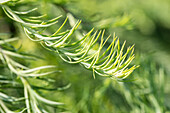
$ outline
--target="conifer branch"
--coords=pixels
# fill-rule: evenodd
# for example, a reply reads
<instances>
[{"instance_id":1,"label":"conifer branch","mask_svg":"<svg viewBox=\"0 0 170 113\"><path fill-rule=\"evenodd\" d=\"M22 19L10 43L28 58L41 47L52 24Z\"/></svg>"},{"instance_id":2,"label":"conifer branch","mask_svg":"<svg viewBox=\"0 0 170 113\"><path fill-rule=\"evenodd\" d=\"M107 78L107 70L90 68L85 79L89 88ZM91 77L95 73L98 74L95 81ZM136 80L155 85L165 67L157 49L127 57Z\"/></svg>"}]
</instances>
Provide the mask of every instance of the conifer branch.
<instances>
[{"instance_id":1,"label":"conifer branch","mask_svg":"<svg viewBox=\"0 0 170 113\"><path fill-rule=\"evenodd\" d=\"M56 52L65 62L69 63L74 64L78 63L82 65L87 69L91 70L99 75L113 78L119 80L121 80L126 78L139 66L133 66L129 68L130 63L132 62L135 57L133 53L134 51L134 45L130 47L127 48L126 52L124 52L125 41L122 46L121 48L120 46L119 39L114 35L112 39L111 38L111 36L108 36L105 40L104 37L104 30L102 31L95 31L94 33L94 29L91 30L78 40L74 37L74 32L78 30L76 29L80 26L81 20L78 20L71 29L61 32L59 31L63 28L67 21L67 17L66 19L61 26L56 31L56 32L50 35L47 35L43 33L42 28L46 28L57 23L60 16L45 22L43 20L39 19L34 19L34 22L31 21L27 19L23 20L22 17L26 12L22 12L19 13L23 15L18 15L19 12L13 11L7 6L3 5L2 7L7 16L13 20L19 23L20 23L24 30L27 37L33 41L39 42L41 43L43 47L47 48L49 50ZM108 40L113 40L112 41L109 46L105 46ZM27 12L34 11L33 9L28 11ZM39 23L35 21L39 21L41 23ZM99 39L100 43L98 44ZM96 48L97 45L97 50Z\"/></svg>"}]
</instances>

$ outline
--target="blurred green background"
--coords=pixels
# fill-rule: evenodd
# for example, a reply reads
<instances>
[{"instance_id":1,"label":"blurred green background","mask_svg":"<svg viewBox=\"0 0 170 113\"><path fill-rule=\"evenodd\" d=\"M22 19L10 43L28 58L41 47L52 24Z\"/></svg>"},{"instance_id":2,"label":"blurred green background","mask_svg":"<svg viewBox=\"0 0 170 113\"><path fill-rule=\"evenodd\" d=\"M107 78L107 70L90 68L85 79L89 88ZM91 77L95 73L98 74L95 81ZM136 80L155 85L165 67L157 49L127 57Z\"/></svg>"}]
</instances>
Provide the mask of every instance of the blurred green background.
<instances>
[{"instance_id":1,"label":"blurred green background","mask_svg":"<svg viewBox=\"0 0 170 113\"><path fill-rule=\"evenodd\" d=\"M133 64L139 65L141 66L131 74L134 80L133 81L119 82L111 79L98 76L94 79L91 71L86 70L81 66L77 64L72 65L68 64L61 60L57 54L44 49L40 44L32 42L27 38L19 26L5 15L0 8L0 38L16 37L20 37L21 39L19 43L14 46L19 47L22 43L22 51L35 54L44 58L45 60L36 61L29 64L32 67L48 64L53 64L57 66L57 69L63 72L48 76L56 80L50 87L62 87L68 84L72 84L69 88L61 91L53 91L48 92L41 90L43 96L45 96L50 99L54 99L65 103L64 109L69 112L76 113L154 113L170 113L170 75L170 21L170 0L25 0L21 0L21 3L11 7L17 10L24 10L37 7L40 14L47 14L47 19L60 15L64 16L58 24L49 28L49 32L55 32L55 28L61 25L67 15L71 14L75 20L81 19L82 21L80 31L86 32L94 27L95 30L106 29L106 36L115 32L122 42L125 40L127 41L126 47L135 44L135 50L136 58Z\"/></svg>"}]
</instances>

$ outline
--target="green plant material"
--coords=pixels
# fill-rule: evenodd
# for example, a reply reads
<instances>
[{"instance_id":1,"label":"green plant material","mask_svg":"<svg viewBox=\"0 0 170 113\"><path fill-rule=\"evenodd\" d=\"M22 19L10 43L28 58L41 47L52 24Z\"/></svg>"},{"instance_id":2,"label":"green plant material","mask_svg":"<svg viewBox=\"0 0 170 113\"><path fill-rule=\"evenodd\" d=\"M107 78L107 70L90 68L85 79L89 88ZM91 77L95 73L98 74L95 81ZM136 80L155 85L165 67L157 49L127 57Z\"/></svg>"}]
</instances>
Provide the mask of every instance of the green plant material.
<instances>
[{"instance_id":1,"label":"green plant material","mask_svg":"<svg viewBox=\"0 0 170 113\"><path fill-rule=\"evenodd\" d=\"M24 85L24 92L26 100L25 102L27 110L27 113L36 112L43 112L47 113L47 112L44 108L40 107L39 106L38 100L39 101L41 102L52 106L63 105L63 103L56 102L46 99L42 97L34 91L26 80L26 78L25 80L22 76L21 78L22 82Z\"/></svg>"},{"instance_id":2,"label":"green plant material","mask_svg":"<svg viewBox=\"0 0 170 113\"><path fill-rule=\"evenodd\" d=\"M151 58L145 57L147 58L142 57L140 58L136 58L141 62L140 64L144 68L133 73L137 76L136 78L138 79L136 80L131 83L126 83L120 82L122 83L116 83L110 82L114 88L116 90L122 93L122 95L123 95L130 106L132 110L130 111L134 113L137 112L150 112L161 113L165 112L165 105L164 101L165 97L164 93L165 91L164 86L165 88L165 76L164 69L161 67L157 67L156 63L151 60ZM139 76L142 74L144 76ZM114 87L117 86L116 88Z\"/></svg>"},{"instance_id":3,"label":"green plant material","mask_svg":"<svg viewBox=\"0 0 170 113\"><path fill-rule=\"evenodd\" d=\"M0 0L0 5L5 4L14 4L18 1L20 0Z\"/></svg>"},{"instance_id":4,"label":"green plant material","mask_svg":"<svg viewBox=\"0 0 170 113\"><path fill-rule=\"evenodd\" d=\"M168 73L164 73L164 68L160 66L160 63L168 61L168 57L165 57L162 47L161 47L156 44L156 48L151 44L155 44L155 35L160 36L162 41L162 35L154 34L153 40L147 41L150 36L143 42L141 39L146 36L140 36L137 30L122 32L122 26L129 27L129 22L132 18L127 15L119 16L125 13L121 10L126 10L128 14L135 13L137 20L141 22L140 25L143 31L149 32L153 30L150 26L150 18L148 21L148 16L153 17L155 26L159 19L162 18L168 27L168 16L167 14L168 10L164 11L168 5L168 0L162 1L156 1L150 0L149 2L141 1L132 2L128 0L124 1L115 1L109 0L103 1L93 0L95 1L81 0L86 2L80 5L78 2L65 5L64 3L58 3L62 0L21 0L23 6L20 7L20 3L13 7L10 7L13 14L8 13L12 17L18 16L17 20L22 24L11 23L19 26L9 26L16 29L14 36L20 34L22 38L24 33L22 30L18 29L21 24L23 29L24 28L30 39L43 45L46 48L54 52L50 52L44 50L37 44L39 51L36 50L36 54L47 55L47 59L43 62L58 65L58 68L62 69L61 78L57 76L53 79L43 76L30 76L28 77L22 76L23 74L36 75L45 72L42 67L31 69L24 65L28 63L26 59L36 60L34 56L24 54L15 49L11 46L8 48L2 47L4 53L16 63L10 63L20 76L21 77L17 77L16 74L9 71L6 61L0 62L0 108L0 112L5 113L9 113L13 111L18 112L41 112L47 111L50 113L58 113L58 107L63 107L57 103L53 106L46 105L49 101L44 100L41 96L53 99L61 99L60 101L66 104L64 107L68 111L74 113L120 113L169 113L170 104L169 97L170 93L169 86L169 80ZM92 30L88 33L83 30L92 27L104 29L105 27L108 31L112 31L118 29L117 33L128 40L128 36L134 39L128 42L134 43L135 38L139 42L135 42L137 46L141 45L142 49L147 50L147 43L158 53L158 48L162 50L158 57L159 63L155 63L153 59L154 54L149 52L141 55L135 55L136 60L128 65L139 64L141 68L132 73L124 82L119 82L120 79L113 80L113 79L98 76L98 78L94 80L91 76L85 76L89 75L89 71L84 70L78 65L73 66L62 62L55 53L59 51L59 55L65 60L70 63L79 63L92 71L95 78L96 73L95 69L99 64L103 68L107 64L112 57L112 53L116 52L112 59L117 59L118 44L120 49L126 45L118 42L118 38L113 38L114 42L113 44L112 37L108 38L104 36L104 31L96 31ZM58 20L57 25L47 27L36 25L48 22L43 18L54 17L59 14L60 7L64 9L63 15L69 16L62 22ZM70 84L62 88L51 88L50 83L52 83L56 86L61 86L65 81L69 81L73 86L67 90L61 91L61 90L69 88ZM32 50L37 49L29 43L29 47L28 45L27 38L23 45L26 45L28 50ZM24 11L33 6L32 2L43 8L39 10L36 8L26 11ZM102 63L97 64L97 51L101 48L98 60L102 54L106 54L99 60ZM78 21L72 16L72 14L77 18L81 18L85 17L84 23L80 25ZM127 61L133 50L133 45L127 55L124 61ZM10 45L7 43L14 39L9 39L9 41L0 40L0 44ZM87 11L81 11L84 6L95 16L90 16ZM80 6L71 11L68 7L74 7L74 3ZM141 11L144 4L149 4L145 10L147 12ZM48 14L37 16L37 13L48 12ZM37 61L35 63L31 63L32 66L41 64ZM89 61L81 60L84 58L89 58L93 58ZM0 33L1 36L4 40L5 33ZM22 63L16 59L25 59ZM131 9L135 12L129 12L129 4ZM73 32L71 33L69 28L74 28ZM17 62L25 67L17 66ZM160 11L155 10L155 4ZM27 23L25 26L20 19ZM64 39L70 33L71 35L65 40ZM56 2L57 2L57 6L51 3ZM122 54L127 54L124 49ZM95 15L93 9L97 10ZM16 11L18 10L25 10L22 12ZM29 26L30 22L34 27ZM95 40L98 40L90 47ZM162 26L162 21L158 24ZM26 92L18 96L21 92ZM93 19L94 23L89 22ZM4 18L6 23L8 19ZM75 11L80 12L78 15ZM151 47L148 51L152 51ZM162 55L164 59L160 59ZM153 54L150 58L147 57ZM90 5L94 2L93 6ZM56 31L53 29L58 28ZM105 8L103 4L108 8ZM150 7L151 4L154 7ZM101 9L103 13L100 13ZM103 41L101 40L103 35ZM52 47L56 45L58 47ZM50 68L47 68L48 72ZM136 77L134 79L130 77Z\"/></svg>"},{"instance_id":5,"label":"green plant material","mask_svg":"<svg viewBox=\"0 0 170 113\"><path fill-rule=\"evenodd\" d=\"M134 46L128 47L125 53L124 52L125 41L122 46L121 48L120 46L119 39L114 35L111 43L107 48L106 46L107 40L111 40L111 36L107 37L104 41L104 32L106 31L97 31L93 33L93 29L90 31L85 35L78 40L74 38L73 37L74 33L77 29L81 22L79 19L72 28L63 32L59 33L59 32L63 27L65 24L67 20L67 18L55 33L51 35L47 35L43 34L44 30L42 32L42 28L46 28L58 22L58 20L61 16L55 18L51 20L45 22L40 20L35 19L34 22L27 19L24 19L28 21L23 21L22 17L17 15L19 12L15 13L17 12L12 10L7 6L3 5L2 7L7 16L13 20L21 24L28 38L34 41L40 42L44 47L59 54L59 55L65 62L73 64L78 63L84 66L85 68L93 71L93 75L95 78L95 72L99 75L109 77L113 79L122 80L128 77L138 66L133 66L129 68L128 67L134 58L135 58L133 53L134 51ZM34 11L34 9L27 11L28 12ZM100 44L99 45L98 44L99 39L100 40ZM21 12L19 13L22 14L26 14L22 12ZM98 45L97 49L96 48L97 44ZM41 23L37 22L41 21Z\"/></svg>"},{"instance_id":6,"label":"green plant material","mask_svg":"<svg viewBox=\"0 0 170 113\"><path fill-rule=\"evenodd\" d=\"M4 68L6 68L10 71L12 76L6 75L0 75L0 85L2 89L5 86L9 87L13 87L13 89L17 88L19 86L24 92L24 97L17 98L15 97L10 96L0 91L0 111L3 113L21 113L27 111L27 113L37 112L42 113L40 112L46 113L49 111L44 109L46 108L41 107L42 104L53 106L63 105L63 103L52 101L45 98L41 96L34 90L39 88L37 87L33 89L27 78L31 78L35 79L36 77L40 77L46 75L48 75L55 72L59 72L57 71L53 71L41 72L41 70L55 68L55 66L49 66L51 65L45 66L43 66L30 69L26 66L22 64L17 61L13 60L13 58L18 58L26 60L35 59L34 57L30 56L28 56L14 52L13 50L9 50L5 49L8 42L16 41L18 39L14 38L11 38L13 39L1 40L0 41L0 59L3 64L4 64ZM8 106L4 103L7 102L13 104L20 103L20 101L22 105L23 102L22 101L25 101L25 108L22 109L17 112L9 110Z\"/></svg>"}]
</instances>

